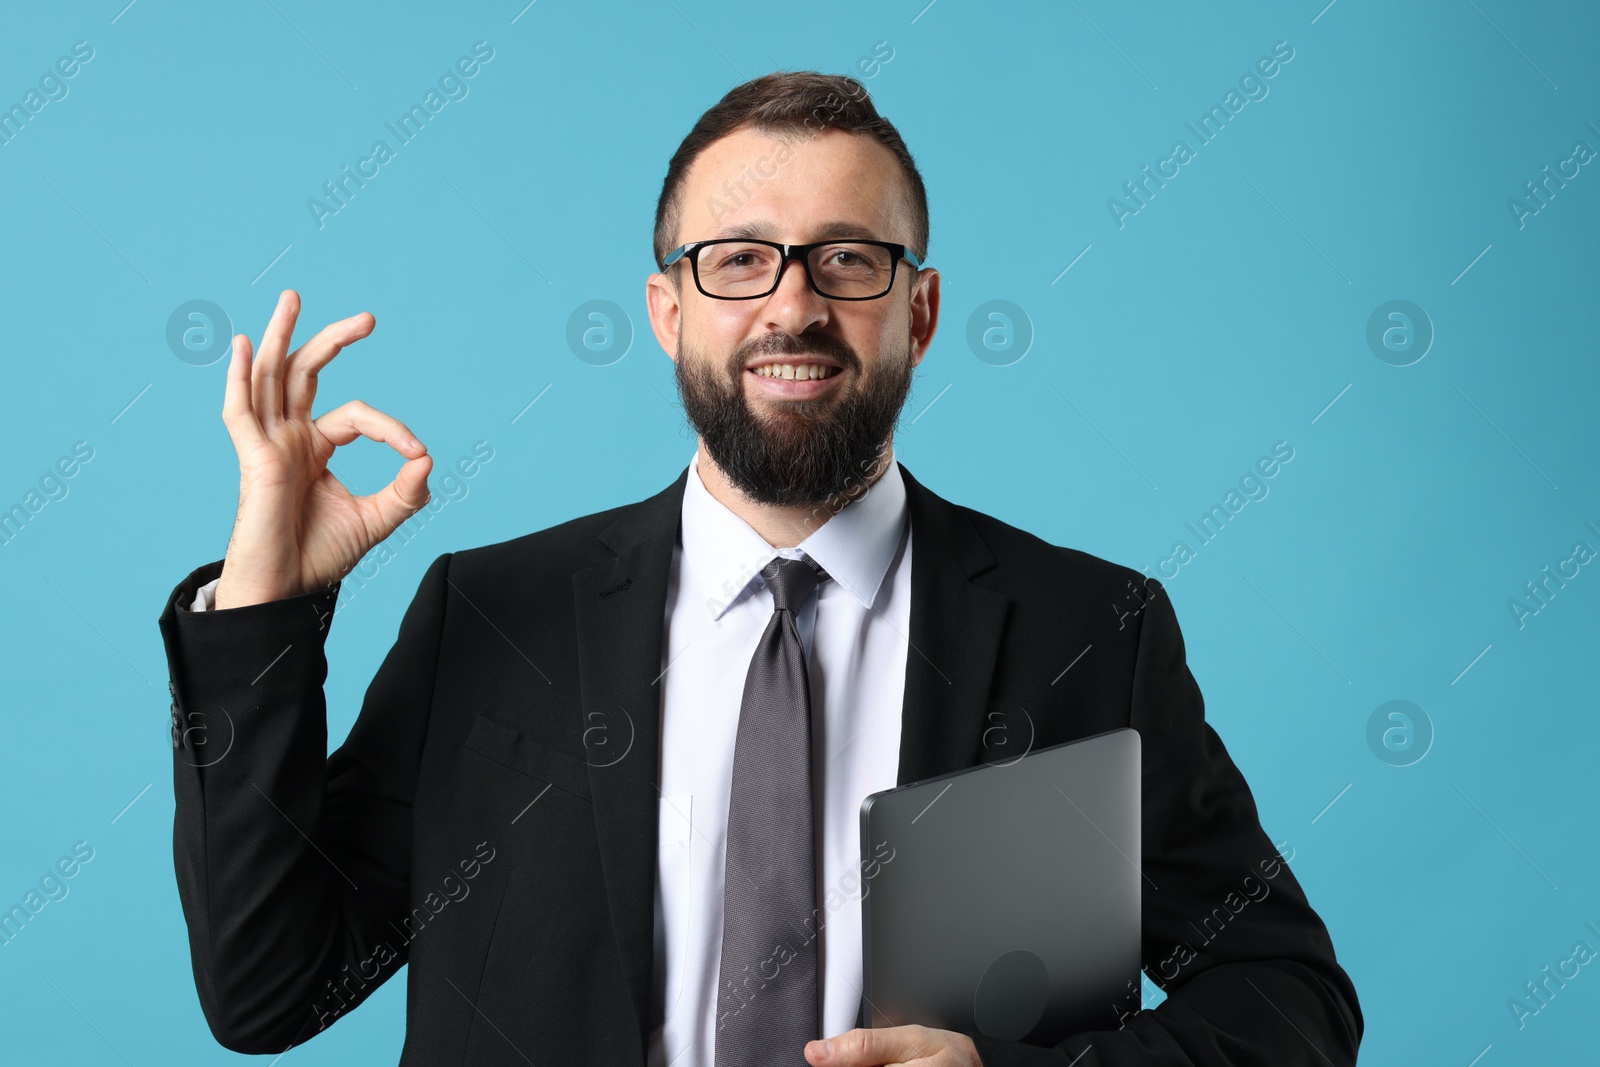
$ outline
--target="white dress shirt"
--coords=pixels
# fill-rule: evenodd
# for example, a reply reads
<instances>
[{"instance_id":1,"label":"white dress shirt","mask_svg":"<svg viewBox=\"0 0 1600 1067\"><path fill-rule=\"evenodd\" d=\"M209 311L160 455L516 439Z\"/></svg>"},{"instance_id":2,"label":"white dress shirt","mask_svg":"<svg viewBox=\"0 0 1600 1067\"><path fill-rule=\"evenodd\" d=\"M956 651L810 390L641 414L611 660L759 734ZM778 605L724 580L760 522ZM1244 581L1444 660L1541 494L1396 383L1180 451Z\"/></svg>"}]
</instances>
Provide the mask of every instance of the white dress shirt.
<instances>
[{"instance_id":1,"label":"white dress shirt","mask_svg":"<svg viewBox=\"0 0 1600 1067\"><path fill-rule=\"evenodd\" d=\"M904 483L892 455L887 470L866 492L816 529L795 548L776 549L709 492L698 474L698 452L690 464L667 588L663 637L658 872L655 898L653 1008L648 1067L687 1067L713 1062L722 928L724 854L735 742L745 679L755 648L773 613L773 600L758 573L775 557L810 556L830 577L802 607L795 620L807 657L813 731L812 739L822 1037L855 1027L862 980L860 802L869 794L896 786L910 615L912 549ZM211 609L215 580L198 590L191 610Z\"/></svg>"},{"instance_id":2,"label":"white dress shirt","mask_svg":"<svg viewBox=\"0 0 1600 1067\"><path fill-rule=\"evenodd\" d=\"M775 609L759 571L775 557L810 556L830 575L797 614L796 624L807 658L813 729L814 834L817 851L822 1037L853 1028L861 998L862 960L859 806L867 795L896 785L910 612L911 544L904 483L895 461L865 493L809 534L797 548L776 549L705 489L695 457L685 487L679 540L669 574L664 638L661 783L655 957L656 1013L648 1060L650 1067L689 1067L713 1062L722 928L724 853L735 743L744 684L757 644Z\"/></svg>"}]
</instances>

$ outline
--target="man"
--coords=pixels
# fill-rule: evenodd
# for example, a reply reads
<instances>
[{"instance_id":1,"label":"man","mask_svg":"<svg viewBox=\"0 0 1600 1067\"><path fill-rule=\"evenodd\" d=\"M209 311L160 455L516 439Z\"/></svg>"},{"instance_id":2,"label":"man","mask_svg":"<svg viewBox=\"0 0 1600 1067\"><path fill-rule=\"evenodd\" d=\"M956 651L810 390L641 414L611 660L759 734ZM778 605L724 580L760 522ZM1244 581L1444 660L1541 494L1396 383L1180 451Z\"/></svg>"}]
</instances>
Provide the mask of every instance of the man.
<instances>
[{"instance_id":1,"label":"man","mask_svg":"<svg viewBox=\"0 0 1600 1067\"><path fill-rule=\"evenodd\" d=\"M939 273L924 266L929 224L923 183L900 137L852 79L783 72L740 85L701 118L672 159L658 206L648 305L654 335L671 356L698 450L674 483L655 496L496 545L442 555L429 568L344 744L326 757L323 646L342 574L426 502L430 456L403 423L356 400L311 418L317 371L375 325L367 313L332 324L289 355L299 297L284 292L253 358L248 337L235 336L222 413L242 466L239 507L226 557L197 569L176 587L160 620L172 674L176 867L202 1010L217 1040L237 1052L274 1053L315 1037L409 961L405 1064L1044 1065L1353 1063L1363 1026L1355 993L1315 912L1260 826L1250 791L1205 718L1172 608L1158 582L943 500L893 459L893 428L938 324ZM859 803L870 792L1124 725L1143 741L1143 964L1169 997L1153 1011L1122 1010L1120 1028L1074 1034L1055 1049L919 1026L858 1029L861 972ZM354 499L327 469L329 455L358 436L389 443L406 461L384 491Z\"/></svg>"}]
</instances>

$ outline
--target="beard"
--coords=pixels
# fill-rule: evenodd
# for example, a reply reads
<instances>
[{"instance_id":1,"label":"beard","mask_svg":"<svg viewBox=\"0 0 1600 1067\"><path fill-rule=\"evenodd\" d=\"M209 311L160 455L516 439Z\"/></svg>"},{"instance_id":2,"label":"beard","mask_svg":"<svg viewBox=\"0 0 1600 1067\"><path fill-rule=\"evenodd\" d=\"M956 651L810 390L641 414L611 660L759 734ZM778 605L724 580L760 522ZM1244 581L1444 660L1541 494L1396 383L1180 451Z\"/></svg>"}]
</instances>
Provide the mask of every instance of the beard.
<instances>
[{"instance_id":1,"label":"beard","mask_svg":"<svg viewBox=\"0 0 1600 1067\"><path fill-rule=\"evenodd\" d=\"M830 501L847 501L877 477L912 382L909 340L899 352L882 351L873 371L864 371L862 361L841 340L825 335L796 336L771 332L739 349L724 365L686 349L680 334L675 370L676 383L687 416L714 462L745 497L758 504L783 507L814 506ZM767 414L757 414L745 396L745 370L750 361L763 355L820 355L834 360L853 381L836 386L831 395L813 400L763 400Z\"/></svg>"}]
</instances>

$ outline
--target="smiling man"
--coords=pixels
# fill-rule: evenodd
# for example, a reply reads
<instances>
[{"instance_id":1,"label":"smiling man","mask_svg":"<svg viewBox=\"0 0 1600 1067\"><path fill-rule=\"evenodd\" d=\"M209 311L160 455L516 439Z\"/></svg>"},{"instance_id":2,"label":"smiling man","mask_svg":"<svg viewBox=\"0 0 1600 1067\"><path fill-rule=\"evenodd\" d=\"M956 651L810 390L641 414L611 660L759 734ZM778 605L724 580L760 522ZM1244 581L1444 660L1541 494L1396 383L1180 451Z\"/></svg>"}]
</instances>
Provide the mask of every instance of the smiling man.
<instances>
[{"instance_id":1,"label":"smiling man","mask_svg":"<svg viewBox=\"0 0 1600 1067\"><path fill-rule=\"evenodd\" d=\"M344 743L327 756L324 643L341 576L427 501L428 451L401 422L356 400L312 418L317 371L375 326L366 313L331 324L290 354L299 297L283 293L254 358L248 337L235 336L222 413L241 463L240 505L225 557L190 572L160 615L171 677L175 788L174 855L201 1007L217 1040L237 1052L276 1053L316 1036L409 962L404 1063L993 1067L1353 1063L1362 1032L1360 1006L1323 925L1262 828L1248 787L1209 724L1165 590L1133 570L1041 539L934 494L894 457L894 429L938 323L941 279L929 266L927 194L909 151L851 78L780 72L737 86L700 118L671 160L658 203L647 302L654 335L670 357L697 448L673 484L651 497L494 545L443 554L430 566ZM1050 1047L917 1025L863 1029L861 895L868 891L857 813L867 794L1016 754L994 745L994 716L1021 706L1037 748L1130 726L1142 736L1143 966L1167 1000ZM406 459L393 483L371 497L353 498L328 469L330 454L359 435L386 442ZM1236 886L1260 873L1276 890L1235 909Z\"/></svg>"}]
</instances>

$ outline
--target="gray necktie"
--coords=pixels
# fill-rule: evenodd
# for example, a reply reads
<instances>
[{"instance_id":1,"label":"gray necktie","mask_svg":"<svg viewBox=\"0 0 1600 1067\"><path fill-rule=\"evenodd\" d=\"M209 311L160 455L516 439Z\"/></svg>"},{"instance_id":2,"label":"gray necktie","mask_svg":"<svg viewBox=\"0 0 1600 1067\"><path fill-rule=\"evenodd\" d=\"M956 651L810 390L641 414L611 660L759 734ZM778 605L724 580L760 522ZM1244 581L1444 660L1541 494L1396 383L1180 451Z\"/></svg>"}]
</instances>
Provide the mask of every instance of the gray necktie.
<instances>
[{"instance_id":1,"label":"gray necktie","mask_svg":"<svg viewBox=\"0 0 1600 1067\"><path fill-rule=\"evenodd\" d=\"M725 860L724 917L718 989L715 1067L762 1067L804 1065L804 1043L820 1037L817 962L817 924L811 771L809 686L804 652L794 616L826 574L813 560L778 557L760 572L773 594L774 612L752 657L743 694L734 757Z\"/></svg>"}]
</instances>

